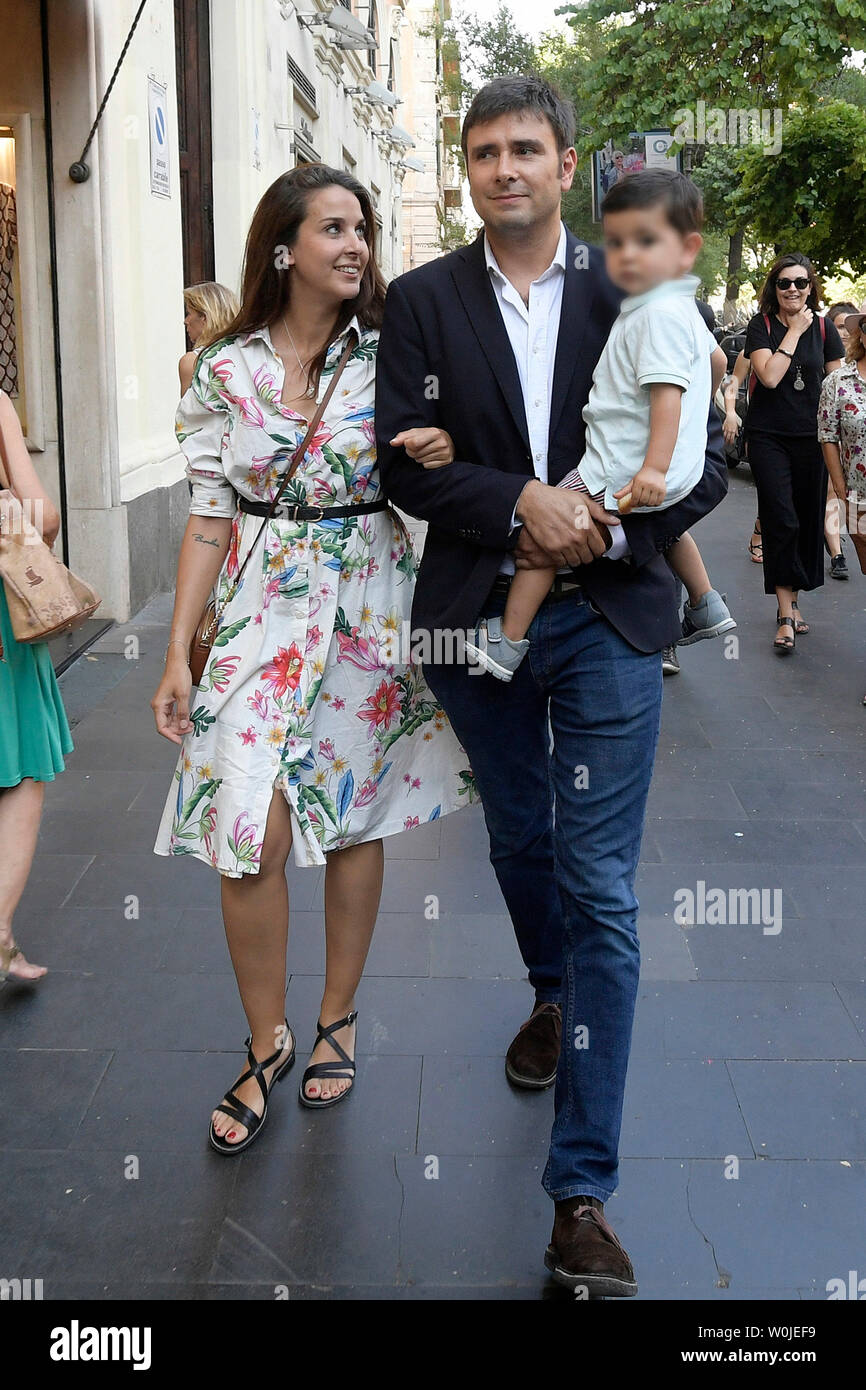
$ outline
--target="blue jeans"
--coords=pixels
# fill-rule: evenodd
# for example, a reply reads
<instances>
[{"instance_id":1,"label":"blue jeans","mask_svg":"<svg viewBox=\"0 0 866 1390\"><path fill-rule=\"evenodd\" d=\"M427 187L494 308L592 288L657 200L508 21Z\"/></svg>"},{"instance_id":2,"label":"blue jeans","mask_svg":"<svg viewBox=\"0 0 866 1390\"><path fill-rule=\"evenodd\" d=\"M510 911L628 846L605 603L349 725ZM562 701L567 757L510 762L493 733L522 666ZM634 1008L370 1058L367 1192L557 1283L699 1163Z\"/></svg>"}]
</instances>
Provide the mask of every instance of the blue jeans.
<instances>
[{"instance_id":1,"label":"blue jeans","mask_svg":"<svg viewBox=\"0 0 866 1390\"><path fill-rule=\"evenodd\" d=\"M662 681L660 653L643 654L628 645L578 590L557 601L545 601L529 628L530 649L510 684L462 665L424 664L426 678L468 754L477 781L490 840L490 856L531 982L542 1000L562 1000L562 1043L555 1088L555 1117L543 1186L554 1200L586 1193L605 1201L616 1191L622 1107L639 971L634 883L660 720ZM503 612L504 599L496 594L482 611L488 617Z\"/></svg>"}]
</instances>

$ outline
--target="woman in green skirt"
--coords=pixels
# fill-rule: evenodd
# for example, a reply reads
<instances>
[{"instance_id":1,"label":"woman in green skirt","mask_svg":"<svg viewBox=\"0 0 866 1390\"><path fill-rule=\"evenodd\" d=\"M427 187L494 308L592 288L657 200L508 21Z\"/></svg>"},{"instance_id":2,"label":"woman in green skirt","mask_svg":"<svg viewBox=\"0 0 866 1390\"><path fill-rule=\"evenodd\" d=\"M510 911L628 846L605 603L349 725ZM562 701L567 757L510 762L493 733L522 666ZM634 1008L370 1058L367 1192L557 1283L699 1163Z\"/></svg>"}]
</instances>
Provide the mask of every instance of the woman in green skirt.
<instances>
[{"instance_id":1,"label":"woman in green skirt","mask_svg":"<svg viewBox=\"0 0 866 1390\"><path fill-rule=\"evenodd\" d=\"M47 644L19 644L13 636L6 594L0 577L0 639L4 653L0 663L0 981L36 982L47 970L28 962L13 938L13 918L29 876L36 845L43 804L44 784L64 770L64 756L72 751L73 744ZM41 502L41 531L46 544L53 545L60 526L60 515L41 485L29 455L14 406L8 396L0 390L0 451L4 472L13 491L38 526Z\"/></svg>"}]
</instances>

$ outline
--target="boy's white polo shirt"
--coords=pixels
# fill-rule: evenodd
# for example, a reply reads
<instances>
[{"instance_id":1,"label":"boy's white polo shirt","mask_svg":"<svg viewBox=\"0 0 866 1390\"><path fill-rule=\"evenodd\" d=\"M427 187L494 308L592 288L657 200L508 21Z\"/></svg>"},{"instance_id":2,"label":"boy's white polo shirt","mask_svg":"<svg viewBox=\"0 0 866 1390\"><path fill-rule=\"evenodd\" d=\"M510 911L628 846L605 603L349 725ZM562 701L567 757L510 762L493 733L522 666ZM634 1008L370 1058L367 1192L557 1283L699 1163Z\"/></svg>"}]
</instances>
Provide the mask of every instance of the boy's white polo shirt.
<instances>
[{"instance_id":1,"label":"boy's white polo shirt","mask_svg":"<svg viewBox=\"0 0 866 1390\"><path fill-rule=\"evenodd\" d=\"M612 494L632 479L644 462L650 434L650 384L671 383L683 388L679 429L666 480L665 508L690 493L704 472L711 387L711 354L717 345L694 301L699 282L698 276L686 275L624 300L593 374L593 384L582 414L587 427L585 454L579 465L582 480L592 494L605 489L605 505L615 513L618 507ZM642 506L634 511L656 510Z\"/></svg>"}]
</instances>

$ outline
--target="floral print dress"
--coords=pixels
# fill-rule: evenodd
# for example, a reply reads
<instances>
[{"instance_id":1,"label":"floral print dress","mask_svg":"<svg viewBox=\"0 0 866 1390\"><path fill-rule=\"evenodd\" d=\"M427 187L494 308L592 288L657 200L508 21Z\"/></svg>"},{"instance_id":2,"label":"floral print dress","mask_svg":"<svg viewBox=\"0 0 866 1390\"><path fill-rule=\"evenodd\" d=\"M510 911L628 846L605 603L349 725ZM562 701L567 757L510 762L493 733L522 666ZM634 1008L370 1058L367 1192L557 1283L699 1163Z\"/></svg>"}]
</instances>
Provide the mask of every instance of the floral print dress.
<instances>
[{"instance_id":1,"label":"floral print dress","mask_svg":"<svg viewBox=\"0 0 866 1390\"><path fill-rule=\"evenodd\" d=\"M211 656L191 701L192 730L185 736L154 846L157 855L195 855L231 878L256 873L273 789L282 790L292 811L294 860L301 865L323 865L326 852L399 832L454 811L477 797L468 759L407 648L417 562L406 527L392 510L348 517L298 522L279 516L269 522L235 594L222 614ZM215 589L221 605L264 520L236 509L236 493L270 502L308 423L280 400L284 369L266 328L219 341L201 351L190 387L179 405L176 427L193 490L190 515L232 517L230 545ZM373 423L377 332L361 329L355 317L330 347L318 390L321 400L352 327L360 335L317 432L283 499L322 508L372 501L380 495Z\"/></svg>"},{"instance_id":2,"label":"floral print dress","mask_svg":"<svg viewBox=\"0 0 866 1390\"><path fill-rule=\"evenodd\" d=\"M849 491L855 493L858 504L866 504L866 384L855 363L847 363L826 376L822 384L818 410L818 441L838 444L840 460Z\"/></svg>"}]
</instances>

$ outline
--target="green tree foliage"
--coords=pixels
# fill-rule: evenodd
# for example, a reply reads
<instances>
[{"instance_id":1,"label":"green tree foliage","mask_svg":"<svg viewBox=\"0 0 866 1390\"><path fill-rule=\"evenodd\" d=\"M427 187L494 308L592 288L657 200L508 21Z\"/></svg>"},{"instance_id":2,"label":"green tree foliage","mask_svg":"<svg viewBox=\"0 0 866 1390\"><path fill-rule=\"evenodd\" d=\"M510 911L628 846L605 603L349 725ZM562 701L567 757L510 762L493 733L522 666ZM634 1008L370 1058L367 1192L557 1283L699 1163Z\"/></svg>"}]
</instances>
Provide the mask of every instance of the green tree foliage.
<instances>
[{"instance_id":1,"label":"green tree foliage","mask_svg":"<svg viewBox=\"0 0 866 1390\"><path fill-rule=\"evenodd\" d=\"M836 73L818 84L815 89L815 102L841 100L862 108L866 108L866 74L861 69L845 65Z\"/></svg>"},{"instance_id":2,"label":"green tree foliage","mask_svg":"<svg viewBox=\"0 0 866 1390\"><path fill-rule=\"evenodd\" d=\"M782 250L797 250L806 254L820 271L833 272L846 262L858 274L866 270L866 111L836 100L808 111L793 109L784 117L781 158L766 157L757 148L747 148L740 152L738 183L728 200L733 219L751 226L758 238Z\"/></svg>"},{"instance_id":3,"label":"green tree foliage","mask_svg":"<svg viewBox=\"0 0 866 1390\"><path fill-rule=\"evenodd\" d=\"M834 78L853 50L866 48L866 0L680 0L588 0L587 4L562 6L556 13L564 14L580 39L600 46L582 69L581 89L577 94L587 112L602 113L611 132L673 126L675 110L694 106L699 99L713 105L784 106L815 90L817 84Z\"/></svg>"},{"instance_id":4,"label":"green tree foliage","mask_svg":"<svg viewBox=\"0 0 866 1390\"><path fill-rule=\"evenodd\" d=\"M791 105L814 111L842 96L860 105L866 86L860 73L846 65L854 50L866 48L866 0L701 0L590 0L561 7L584 50L585 60L575 73L574 96L583 114L582 147L588 151L609 138L620 139L626 132L658 126L674 130L686 109L696 114L699 100L709 108L779 111L784 123ZM785 162L754 147L696 146L685 148L686 165L704 191L708 233L729 233L726 299L731 306L744 279L743 248L759 241L778 245L784 219L774 187L773 167ZM747 153L753 166L765 165L763 179L755 175L754 194L748 204L731 202L740 178L740 156ZM835 236L826 211L819 216L825 228L823 255ZM801 166L796 173L807 178L815 171ZM767 202L757 208L761 191ZM702 276L710 270L706 256ZM756 217L754 228L744 219Z\"/></svg>"},{"instance_id":5,"label":"green tree foliage","mask_svg":"<svg viewBox=\"0 0 866 1390\"><path fill-rule=\"evenodd\" d=\"M509 7L505 3L501 3L491 20L482 20L472 13L465 13L445 28L446 35L456 43L460 56L461 90L462 106L467 107L478 90L496 77L539 71L539 57L536 45L531 38L520 30Z\"/></svg>"},{"instance_id":6,"label":"green tree foliage","mask_svg":"<svg viewBox=\"0 0 866 1390\"><path fill-rule=\"evenodd\" d=\"M866 49L866 0L627 0L590 0L561 7L572 33L543 35L534 41L521 30L504 2L490 22L464 15L446 30L460 57L462 110L484 81L513 72L537 72L555 83L576 105L578 162L573 188L563 199L563 216L573 231L587 241L599 241L601 228L591 218L590 154L610 139L623 140L632 129L675 128L678 111L695 110L700 99L708 108L780 110L783 147L780 155L767 154L758 146L703 143L685 148L686 165L704 195L706 241L695 267L708 294L724 279L728 304L733 304L743 283L756 280L777 246L797 244L821 269L860 272L866 265L859 247L865 247L866 74L848 64L852 51Z\"/></svg>"}]
</instances>

